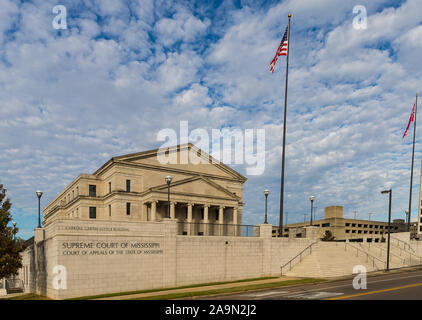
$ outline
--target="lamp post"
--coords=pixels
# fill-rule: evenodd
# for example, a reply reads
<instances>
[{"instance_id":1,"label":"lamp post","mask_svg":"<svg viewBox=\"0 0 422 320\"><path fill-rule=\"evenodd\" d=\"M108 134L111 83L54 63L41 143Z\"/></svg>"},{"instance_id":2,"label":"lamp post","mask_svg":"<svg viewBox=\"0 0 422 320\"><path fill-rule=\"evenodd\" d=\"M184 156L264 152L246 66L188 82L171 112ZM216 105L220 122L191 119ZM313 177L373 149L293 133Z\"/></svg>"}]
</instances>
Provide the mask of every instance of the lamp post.
<instances>
[{"instance_id":1,"label":"lamp post","mask_svg":"<svg viewBox=\"0 0 422 320\"><path fill-rule=\"evenodd\" d=\"M167 218L170 218L170 184L172 180L172 177L171 176L167 176L166 175L165 180L168 186L168 203Z\"/></svg>"},{"instance_id":2,"label":"lamp post","mask_svg":"<svg viewBox=\"0 0 422 320\"><path fill-rule=\"evenodd\" d=\"M12 223L14 230L15 232L16 227L16 223L14 220ZM14 241L16 237L14 233L13 238Z\"/></svg>"},{"instance_id":3,"label":"lamp post","mask_svg":"<svg viewBox=\"0 0 422 320\"><path fill-rule=\"evenodd\" d=\"M313 203L315 199L314 195L313 197L312 195L310 198L311 203L311 207L310 220L310 226L312 226L313 220Z\"/></svg>"},{"instance_id":4,"label":"lamp post","mask_svg":"<svg viewBox=\"0 0 422 320\"><path fill-rule=\"evenodd\" d=\"M40 200L43 194L43 192L38 190L37 192L36 190L36 194L38 198L38 228L41 228L40 212Z\"/></svg>"},{"instance_id":5,"label":"lamp post","mask_svg":"<svg viewBox=\"0 0 422 320\"><path fill-rule=\"evenodd\" d=\"M265 191L264 189L265 201L265 219L264 224L268 224L267 219L267 204L268 196L270 192L267 188Z\"/></svg>"},{"instance_id":6,"label":"lamp post","mask_svg":"<svg viewBox=\"0 0 422 320\"><path fill-rule=\"evenodd\" d=\"M381 191L381 194L389 194L389 206L388 225L388 232L387 249L387 262L386 271L389 271L390 250L390 234L391 212L392 193L392 189L387 190Z\"/></svg>"}]
</instances>

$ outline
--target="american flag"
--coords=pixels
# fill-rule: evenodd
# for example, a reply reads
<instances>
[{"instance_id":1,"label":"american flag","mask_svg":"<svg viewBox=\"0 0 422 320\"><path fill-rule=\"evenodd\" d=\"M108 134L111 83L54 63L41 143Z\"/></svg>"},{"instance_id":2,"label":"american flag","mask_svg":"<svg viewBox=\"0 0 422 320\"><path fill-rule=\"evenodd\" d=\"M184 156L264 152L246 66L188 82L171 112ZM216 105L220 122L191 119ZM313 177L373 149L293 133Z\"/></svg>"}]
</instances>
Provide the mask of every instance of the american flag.
<instances>
[{"instance_id":1,"label":"american flag","mask_svg":"<svg viewBox=\"0 0 422 320\"><path fill-rule=\"evenodd\" d=\"M286 27L286 29L282 39L276 53L274 58L273 59L270 64L270 72L273 73L275 65L277 61L279 56L283 56L281 55L287 56L288 38L288 27Z\"/></svg>"}]
</instances>

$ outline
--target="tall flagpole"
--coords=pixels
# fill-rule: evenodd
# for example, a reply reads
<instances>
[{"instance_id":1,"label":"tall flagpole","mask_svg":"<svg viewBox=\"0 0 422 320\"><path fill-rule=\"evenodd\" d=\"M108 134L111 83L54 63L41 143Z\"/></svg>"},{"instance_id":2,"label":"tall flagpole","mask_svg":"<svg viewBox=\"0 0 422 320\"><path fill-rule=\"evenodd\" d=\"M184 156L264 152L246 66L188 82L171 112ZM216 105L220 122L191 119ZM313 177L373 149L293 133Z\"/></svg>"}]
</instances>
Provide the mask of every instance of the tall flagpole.
<instances>
[{"instance_id":1,"label":"tall flagpole","mask_svg":"<svg viewBox=\"0 0 422 320\"><path fill-rule=\"evenodd\" d=\"M415 143L416 129L417 109L417 105L418 93L416 93L415 110L414 121L413 140L412 157L411 174L410 183L409 202L409 207L408 212L409 210L407 225L407 231L410 232L411 209L412 199L412 192L413 178L414 158Z\"/></svg>"},{"instance_id":2,"label":"tall flagpole","mask_svg":"<svg viewBox=\"0 0 422 320\"><path fill-rule=\"evenodd\" d=\"M285 159L285 152L286 130L286 126L287 104L287 98L288 80L288 76L289 58L290 52L289 48L290 42L290 25L291 15L289 12L288 17L288 37L286 63L286 71L285 90L284 113L283 136L282 159L281 182L280 205L280 209L279 226L280 230L279 233L281 238L283 235L283 213L284 191L284 181Z\"/></svg>"}]
</instances>

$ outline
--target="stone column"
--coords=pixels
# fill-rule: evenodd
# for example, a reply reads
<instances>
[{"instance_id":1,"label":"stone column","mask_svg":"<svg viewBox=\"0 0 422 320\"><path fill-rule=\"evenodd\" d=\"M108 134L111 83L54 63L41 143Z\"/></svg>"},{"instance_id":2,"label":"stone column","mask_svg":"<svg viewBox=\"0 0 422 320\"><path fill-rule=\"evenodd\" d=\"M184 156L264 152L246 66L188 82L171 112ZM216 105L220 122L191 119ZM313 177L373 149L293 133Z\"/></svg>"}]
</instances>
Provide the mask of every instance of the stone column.
<instances>
[{"instance_id":1,"label":"stone column","mask_svg":"<svg viewBox=\"0 0 422 320\"><path fill-rule=\"evenodd\" d=\"M171 219L175 219L175 202L170 202L170 217Z\"/></svg>"},{"instance_id":2,"label":"stone column","mask_svg":"<svg viewBox=\"0 0 422 320\"><path fill-rule=\"evenodd\" d=\"M192 203L188 203L187 208L187 226L187 234L190 235L191 235L192 225Z\"/></svg>"},{"instance_id":3,"label":"stone column","mask_svg":"<svg viewBox=\"0 0 422 320\"><path fill-rule=\"evenodd\" d=\"M261 224L256 226L254 226L259 228L259 237L261 238L262 242L262 270L261 277L270 276L277 274L278 273L272 274L272 267L271 269L272 263L271 247L272 237L272 225L270 224ZM279 272L279 270L276 271Z\"/></svg>"},{"instance_id":4,"label":"stone column","mask_svg":"<svg viewBox=\"0 0 422 320\"><path fill-rule=\"evenodd\" d=\"M219 229L219 234L217 234L221 236L224 235L224 229L223 231L224 226L223 225L224 219L223 215L224 211L224 206L220 206L219 209L219 217L218 215L219 221L218 219L219 227L218 225Z\"/></svg>"},{"instance_id":5,"label":"stone column","mask_svg":"<svg viewBox=\"0 0 422 320\"><path fill-rule=\"evenodd\" d=\"M204 234L206 237L209 233L209 227L210 229L209 220L209 205L205 204L204 207Z\"/></svg>"},{"instance_id":6,"label":"stone column","mask_svg":"<svg viewBox=\"0 0 422 320\"><path fill-rule=\"evenodd\" d=\"M151 204L151 221L156 221L156 207L157 201L152 201Z\"/></svg>"},{"instance_id":7,"label":"stone column","mask_svg":"<svg viewBox=\"0 0 422 320\"><path fill-rule=\"evenodd\" d=\"M237 208L235 208L237 207L233 208L233 222L234 226L233 227L234 231L233 229L234 236L237 236L237 230L238 226L237 228L238 221L237 212Z\"/></svg>"}]
</instances>

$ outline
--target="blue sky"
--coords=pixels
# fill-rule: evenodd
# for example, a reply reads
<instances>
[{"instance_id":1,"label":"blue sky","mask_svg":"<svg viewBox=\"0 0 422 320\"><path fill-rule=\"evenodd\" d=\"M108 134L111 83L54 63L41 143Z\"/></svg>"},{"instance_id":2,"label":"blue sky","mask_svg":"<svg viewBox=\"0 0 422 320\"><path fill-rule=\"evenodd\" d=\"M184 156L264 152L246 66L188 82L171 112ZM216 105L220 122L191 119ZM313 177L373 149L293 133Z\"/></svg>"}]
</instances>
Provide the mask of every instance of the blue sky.
<instances>
[{"instance_id":1,"label":"blue sky","mask_svg":"<svg viewBox=\"0 0 422 320\"><path fill-rule=\"evenodd\" d=\"M163 128L179 129L179 121L189 120L190 129L203 128L209 131L229 127L243 129L266 129L266 165L264 175L249 176L244 188L244 223L255 224L263 221L264 188L270 189L269 203L270 223L278 223L281 157L282 103L284 96L284 57L280 57L274 74L269 74L269 67L286 25L288 12L292 13L286 161L285 211L289 212L289 222L300 221L309 210L309 195L316 196L316 214L319 219L326 205L343 205L346 216L352 217L356 209L358 218L368 218L367 212L375 212L371 219L386 220L387 200L379 191L387 187L393 187L393 217L402 219L408 204L412 130L405 139L401 139L417 91L421 91L422 2L418 0L398 1L376 0L270 1L257 5L257 1L231 1L197 2L108 0L94 1L17 1L3 0L0 5L0 179L13 203L12 213L24 238L29 237L37 222L37 188L44 191L42 207L80 173L91 173L113 156L160 147L156 134ZM366 31L352 28L354 5L364 5L369 16ZM59 4L66 6L68 30L54 30L52 8ZM416 146L413 204L413 217L417 210L421 154L419 140ZM238 165L234 169L246 175L244 166Z\"/></svg>"}]
</instances>

